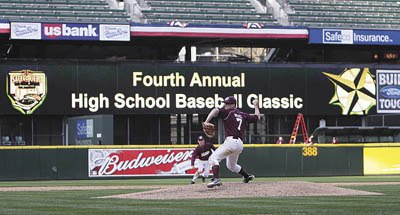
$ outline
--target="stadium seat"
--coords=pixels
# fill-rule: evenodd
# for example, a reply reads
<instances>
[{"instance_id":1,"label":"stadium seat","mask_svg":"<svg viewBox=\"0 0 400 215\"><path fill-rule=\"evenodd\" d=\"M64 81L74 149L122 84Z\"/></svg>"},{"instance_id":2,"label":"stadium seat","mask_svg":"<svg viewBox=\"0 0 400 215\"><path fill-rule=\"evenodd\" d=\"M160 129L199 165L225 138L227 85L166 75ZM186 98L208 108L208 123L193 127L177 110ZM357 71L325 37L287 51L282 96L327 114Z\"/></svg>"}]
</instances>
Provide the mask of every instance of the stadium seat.
<instances>
[{"instance_id":1,"label":"stadium seat","mask_svg":"<svg viewBox=\"0 0 400 215\"><path fill-rule=\"evenodd\" d=\"M277 20L273 18L272 13L257 13L255 8L251 5L249 0L195 0L197 1L189 0L171 0L167 1L163 0L147 0L146 2L149 7L142 10L142 12L147 23L165 23L171 21L179 21L191 23L208 24L243 24L249 22L257 22L269 25L277 25Z\"/></svg>"},{"instance_id":2,"label":"stadium seat","mask_svg":"<svg viewBox=\"0 0 400 215\"><path fill-rule=\"evenodd\" d=\"M0 0L0 18L12 21L40 21L63 22L80 22L103 23L116 23L125 24L130 22L130 19L124 10L120 10L110 9L107 3L103 0L87 0L83 1L79 0Z\"/></svg>"},{"instance_id":3,"label":"stadium seat","mask_svg":"<svg viewBox=\"0 0 400 215\"><path fill-rule=\"evenodd\" d=\"M11 143L9 136L2 136L1 141L3 145L7 146L11 146L12 141Z\"/></svg>"},{"instance_id":4,"label":"stadium seat","mask_svg":"<svg viewBox=\"0 0 400 215\"><path fill-rule=\"evenodd\" d=\"M291 9L286 11L288 11L289 19L293 25L298 26L323 27L348 27L371 28L400 28L400 18L399 13L400 5L398 1L390 0L386 1L380 0L355 0L349 1L339 0L333 1L311 0L286 0Z\"/></svg>"},{"instance_id":5,"label":"stadium seat","mask_svg":"<svg viewBox=\"0 0 400 215\"><path fill-rule=\"evenodd\" d=\"M23 140L22 136L15 136L15 144L19 146L21 146L25 145L25 141Z\"/></svg>"}]
</instances>

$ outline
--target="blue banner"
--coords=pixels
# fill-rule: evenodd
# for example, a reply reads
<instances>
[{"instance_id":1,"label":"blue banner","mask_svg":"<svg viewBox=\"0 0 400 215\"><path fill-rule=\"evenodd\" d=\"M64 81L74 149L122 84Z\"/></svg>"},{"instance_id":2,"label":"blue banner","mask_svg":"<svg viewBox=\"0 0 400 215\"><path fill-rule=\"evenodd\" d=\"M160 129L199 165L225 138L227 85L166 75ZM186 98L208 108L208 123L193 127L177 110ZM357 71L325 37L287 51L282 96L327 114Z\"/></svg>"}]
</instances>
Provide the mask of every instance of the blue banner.
<instances>
[{"instance_id":1,"label":"blue banner","mask_svg":"<svg viewBox=\"0 0 400 215\"><path fill-rule=\"evenodd\" d=\"M93 138L93 119L85 119L81 120L78 120L76 126L76 135L78 139L82 139Z\"/></svg>"},{"instance_id":2,"label":"blue banner","mask_svg":"<svg viewBox=\"0 0 400 215\"><path fill-rule=\"evenodd\" d=\"M100 34L99 24L74 24L70 23L66 24L56 23L42 23L42 40L99 40Z\"/></svg>"},{"instance_id":3,"label":"blue banner","mask_svg":"<svg viewBox=\"0 0 400 215\"><path fill-rule=\"evenodd\" d=\"M366 45L400 45L400 31L390 30L371 30L349 29L309 29L309 44L343 44Z\"/></svg>"}]
</instances>

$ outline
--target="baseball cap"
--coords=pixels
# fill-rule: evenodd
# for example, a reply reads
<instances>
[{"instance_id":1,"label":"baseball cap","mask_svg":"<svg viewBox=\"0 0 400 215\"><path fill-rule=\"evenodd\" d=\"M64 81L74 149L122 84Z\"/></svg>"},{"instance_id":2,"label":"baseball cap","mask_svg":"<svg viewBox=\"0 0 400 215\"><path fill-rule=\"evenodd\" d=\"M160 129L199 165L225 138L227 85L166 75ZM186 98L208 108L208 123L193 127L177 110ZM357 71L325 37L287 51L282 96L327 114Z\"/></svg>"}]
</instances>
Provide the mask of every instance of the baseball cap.
<instances>
[{"instance_id":1,"label":"baseball cap","mask_svg":"<svg viewBox=\"0 0 400 215\"><path fill-rule=\"evenodd\" d=\"M204 140L204 136L203 135L199 135L201 136L198 136L198 140L200 141Z\"/></svg>"},{"instance_id":2,"label":"baseball cap","mask_svg":"<svg viewBox=\"0 0 400 215\"><path fill-rule=\"evenodd\" d=\"M224 101L225 104L236 104L236 98L235 100L234 96L229 96L225 98Z\"/></svg>"}]
</instances>

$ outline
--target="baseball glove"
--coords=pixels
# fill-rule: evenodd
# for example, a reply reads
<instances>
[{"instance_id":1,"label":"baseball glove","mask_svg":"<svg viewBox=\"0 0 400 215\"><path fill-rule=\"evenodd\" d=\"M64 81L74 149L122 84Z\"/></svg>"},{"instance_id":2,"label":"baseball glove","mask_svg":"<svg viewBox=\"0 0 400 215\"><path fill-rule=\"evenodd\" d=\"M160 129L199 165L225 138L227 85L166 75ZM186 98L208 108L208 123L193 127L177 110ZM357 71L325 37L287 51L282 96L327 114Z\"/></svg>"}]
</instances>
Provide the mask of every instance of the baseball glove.
<instances>
[{"instance_id":1,"label":"baseball glove","mask_svg":"<svg viewBox=\"0 0 400 215\"><path fill-rule=\"evenodd\" d=\"M203 122L202 125L203 130L206 136L210 138L214 137L216 134L216 132L215 125L211 123Z\"/></svg>"}]
</instances>

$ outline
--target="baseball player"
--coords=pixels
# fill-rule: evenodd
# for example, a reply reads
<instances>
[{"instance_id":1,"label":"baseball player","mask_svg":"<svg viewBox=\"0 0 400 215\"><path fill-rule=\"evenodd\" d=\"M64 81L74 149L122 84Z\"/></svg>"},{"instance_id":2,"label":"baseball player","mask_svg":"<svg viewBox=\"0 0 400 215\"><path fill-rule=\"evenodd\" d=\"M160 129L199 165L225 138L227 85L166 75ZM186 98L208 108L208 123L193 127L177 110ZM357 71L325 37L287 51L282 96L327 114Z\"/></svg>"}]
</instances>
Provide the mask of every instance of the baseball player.
<instances>
[{"instance_id":1,"label":"baseball player","mask_svg":"<svg viewBox=\"0 0 400 215\"><path fill-rule=\"evenodd\" d=\"M206 179L209 175L210 169L210 165L208 160L212 152L216 150L216 148L213 144L208 141L206 141L204 136L200 135L197 139L198 145L195 149L192 154L191 161L191 169L195 168L194 167L195 159L199 158L198 164L198 168L191 182L191 184L195 184L196 179L201 175L203 183L204 181L205 183L205 177Z\"/></svg>"},{"instance_id":2,"label":"baseball player","mask_svg":"<svg viewBox=\"0 0 400 215\"><path fill-rule=\"evenodd\" d=\"M282 138L281 136L277 139L276 144L283 144L284 142L283 137Z\"/></svg>"},{"instance_id":3,"label":"baseball player","mask_svg":"<svg viewBox=\"0 0 400 215\"><path fill-rule=\"evenodd\" d=\"M213 117L217 117L223 119L223 121L225 132L225 140L223 144L210 156L209 161L212 166L212 171L214 176L210 183L206 184L208 188L223 185L219 177L219 165L220 161L226 158L226 165L229 170L235 173L238 173L243 176L243 182L246 183L254 179L254 175L249 175L241 166L237 164L238 159L243 149L243 139L248 123L252 123L257 122L260 118L259 104L257 98L253 102L255 110L255 114L250 114L242 112L236 108L236 100L232 95L224 99L225 104L223 108L214 108L209 114L205 122L205 124L209 123Z\"/></svg>"}]
</instances>

